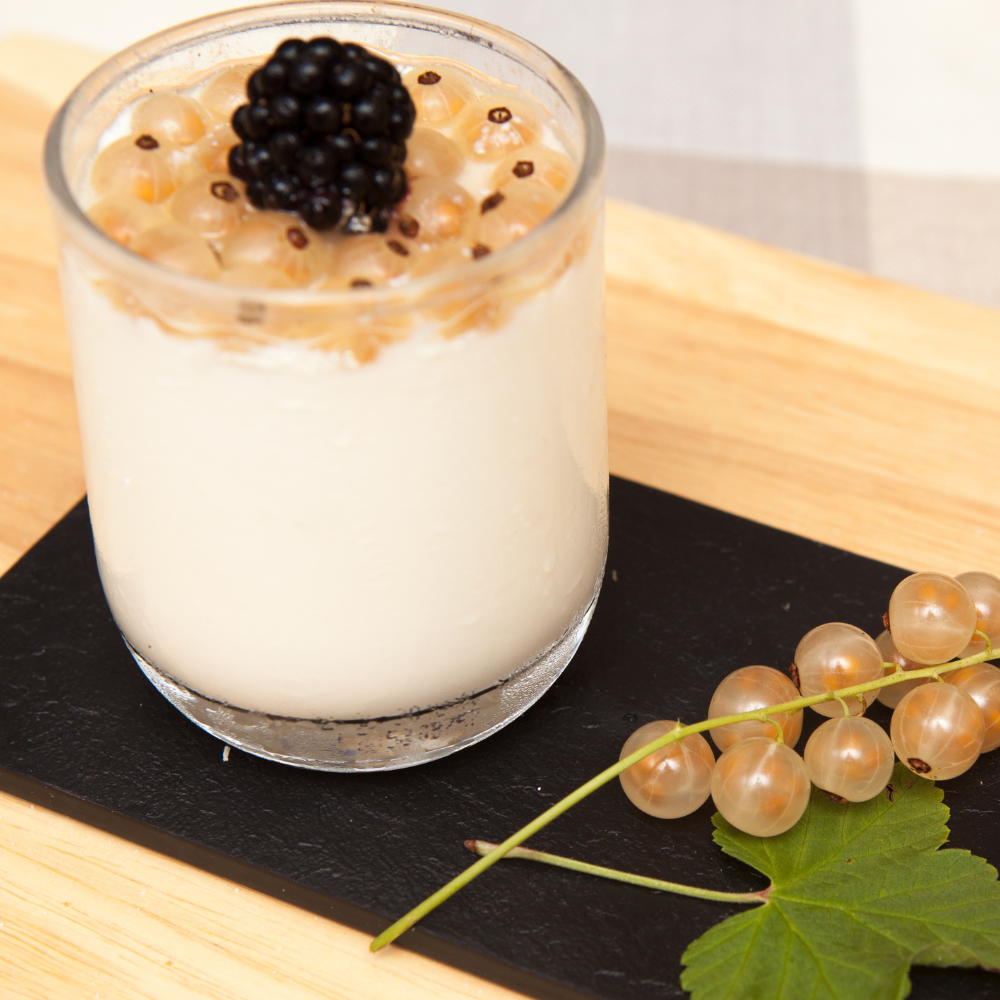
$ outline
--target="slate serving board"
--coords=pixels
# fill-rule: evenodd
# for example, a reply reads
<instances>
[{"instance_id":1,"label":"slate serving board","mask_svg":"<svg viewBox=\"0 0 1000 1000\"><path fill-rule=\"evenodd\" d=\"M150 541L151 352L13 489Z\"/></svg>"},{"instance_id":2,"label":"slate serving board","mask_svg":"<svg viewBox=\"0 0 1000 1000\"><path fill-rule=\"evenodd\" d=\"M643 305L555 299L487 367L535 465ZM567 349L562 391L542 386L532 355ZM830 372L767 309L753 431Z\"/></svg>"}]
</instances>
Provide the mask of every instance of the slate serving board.
<instances>
[{"instance_id":1,"label":"slate serving board","mask_svg":"<svg viewBox=\"0 0 1000 1000\"><path fill-rule=\"evenodd\" d=\"M84 501L0 580L0 788L373 934L472 862L461 842L471 836L499 841L612 761L637 725L659 718L704 719L713 688L726 673L751 662L786 668L799 638L817 623L844 619L876 635L891 589L906 572L623 480L611 480L611 544L604 588L591 628L576 658L551 691L528 714L480 745L419 768L385 774L334 775L297 770L234 751L225 763L222 744L183 718L146 682L121 642L100 589ZM739 907L661 894L548 867L505 861L466 888L401 940L406 946L544 1000L592 996L614 1000L679 997L680 956L688 943ZM534 847L618 868L713 888L742 891L764 887L765 878L717 850L711 839L711 802L688 818L665 823L638 812L613 782L531 840ZM1000 752L984 756L970 773L943 785L951 816L951 844L1000 863ZM1000 979L982 970L916 970L912 974L917 1000L997 998ZM820 718L809 711L799 750ZM870 715L887 726L889 712L877 705Z\"/></svg>"}]
</instances>

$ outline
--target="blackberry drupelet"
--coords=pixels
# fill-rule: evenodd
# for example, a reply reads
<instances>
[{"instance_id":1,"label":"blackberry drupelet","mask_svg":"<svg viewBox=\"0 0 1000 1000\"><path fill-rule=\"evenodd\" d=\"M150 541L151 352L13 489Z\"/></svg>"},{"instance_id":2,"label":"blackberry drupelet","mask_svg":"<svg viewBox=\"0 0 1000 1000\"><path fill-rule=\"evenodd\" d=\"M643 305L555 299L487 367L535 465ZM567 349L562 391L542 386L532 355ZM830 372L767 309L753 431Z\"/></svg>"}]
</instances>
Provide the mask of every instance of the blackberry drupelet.
<instances>
[{"instance_id":1,"label":"blackberry drupelet","mask_svg":"<svg viewBox=\"0 0 1000 1000\"><path fill-rule=\"evenodd\" d=\"M247 183L247 197L255 207L296 212L309 226L322 231L339 225L347 234L386 230L389 208L405 195L409 184L402 166L416 115L414 105L394 66L359 45L321 36L308 42L292 38L281 43L268 61L251 75L247 83L248 102L234 112L231 125L241 141L228 152L229 173Z\"/></svg>"}]
</instances>

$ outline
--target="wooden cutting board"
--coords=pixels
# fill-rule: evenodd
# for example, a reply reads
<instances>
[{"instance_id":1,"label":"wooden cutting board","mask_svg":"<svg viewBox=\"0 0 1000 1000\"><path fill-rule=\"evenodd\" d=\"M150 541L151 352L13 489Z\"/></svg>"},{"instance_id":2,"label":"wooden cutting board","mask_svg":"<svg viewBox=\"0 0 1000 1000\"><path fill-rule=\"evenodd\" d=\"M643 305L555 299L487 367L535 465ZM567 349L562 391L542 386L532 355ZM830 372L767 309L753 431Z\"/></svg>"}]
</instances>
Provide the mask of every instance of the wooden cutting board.
<instances>
[{"instance_id":1,"label":"wooden cutting board","mask_svg":"<svg viewBox=\"0 0 1000 1000\"><path fill-rule=\"evenodd\" d=\"M992 465L994 435L1000 435L1000 404L990 392L1000 379L1000 313L890 283L614 201L608 205L608 357L611 471L789 531L912 568L1000 570L1000 467ZM350 1000L515 997L511 992L397 948L370 957L363 935L7 796L0 796L0 995L21 997L220 998L337 996ZM40 157L45 128L55 106L97 57L45 39L0 39L0 522L0 573L74 504L84 492L66 343L55 271L56 254L41 182Z\"/></svg>"}]
</instances>

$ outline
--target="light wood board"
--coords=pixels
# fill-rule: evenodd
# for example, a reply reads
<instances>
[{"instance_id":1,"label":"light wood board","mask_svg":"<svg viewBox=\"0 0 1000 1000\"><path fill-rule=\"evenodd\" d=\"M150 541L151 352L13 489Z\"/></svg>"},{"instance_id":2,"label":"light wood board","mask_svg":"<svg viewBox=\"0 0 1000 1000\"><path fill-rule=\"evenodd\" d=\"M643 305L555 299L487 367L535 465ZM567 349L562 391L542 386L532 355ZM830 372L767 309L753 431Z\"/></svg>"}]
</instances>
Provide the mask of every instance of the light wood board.
<instances>
[{"instance_id":1,"label":"light wood board","mask_svg":"<svg viewBox=\"0 0 1000 1000\"><path fill-rule=\"evenodd\" d=\"M803 535L913 568L1000 570L1000 468L991 461L1000 426L1000 404L991 393L1000 376L1000 313L893 284L621 203L608 208L608 357L611 467L617 473ZM36 998L289 998L335 997L349 1000L513 998L516 994L397 948L369 956L363 935L6 795L0 797L0 996ZM0 497L0 573L78 501L84 490L51 232L39 173L42 139L54 106L97 57L47 40L0 38Z\"/></svg>"}]
</instances>

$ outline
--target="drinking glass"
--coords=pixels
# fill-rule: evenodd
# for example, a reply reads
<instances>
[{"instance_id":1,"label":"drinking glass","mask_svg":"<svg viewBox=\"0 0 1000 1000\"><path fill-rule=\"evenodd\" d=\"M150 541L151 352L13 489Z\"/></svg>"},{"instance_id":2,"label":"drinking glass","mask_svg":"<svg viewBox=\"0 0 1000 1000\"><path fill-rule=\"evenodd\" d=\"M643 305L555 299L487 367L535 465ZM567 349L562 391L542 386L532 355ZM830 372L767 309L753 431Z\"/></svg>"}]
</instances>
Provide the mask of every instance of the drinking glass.
<instances>
[{"instance_id":1,"label":"drinking glass","mask_svg":"<svg viewBox=\"0 0 1000 1000\"><path fill-rule=\"evenodd\" d=\"M234 747L285 763L335 771L393 769L441 757L494 733L533 704L562 672L584 637L600 588L607 546L607 445L604 358L602 211L603 134L595 107L574 77L538 47L489 24L405 4L322 1L257 6L199 19L155 35L105 62L77 88L55 118L46 145L46 177L56 222L92 528L101 580L113 616L136 662L160 692L194 722ZM85 214L90 163L128 104L149 91L187 86L225 64L264 60L284 38L320 35L371 46L401 65L411 56L455 60L531 95L577 167L571 190L553 214L525 237L486 257L392 286L334 290L239 288L174 271L138 256L106 237Z\"/></svg>"}]
</instances>

